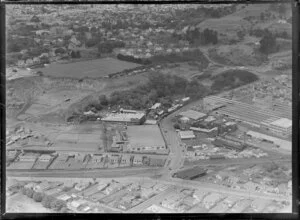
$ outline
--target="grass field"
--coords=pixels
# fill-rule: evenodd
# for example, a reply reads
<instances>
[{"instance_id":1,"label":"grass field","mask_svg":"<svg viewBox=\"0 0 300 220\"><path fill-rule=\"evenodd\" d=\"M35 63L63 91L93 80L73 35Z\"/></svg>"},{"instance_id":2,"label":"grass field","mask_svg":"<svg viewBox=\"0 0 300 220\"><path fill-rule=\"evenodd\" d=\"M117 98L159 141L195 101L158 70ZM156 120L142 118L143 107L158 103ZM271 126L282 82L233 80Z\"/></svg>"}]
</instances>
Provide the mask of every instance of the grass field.
<instances>
[{"instance_id":1,"label":"grass field","mask_svg":"<svg viewBox=\"0 0 300 220\"><path fill-rule=\"evenodd\" d=\"M87 61L79 62L64 64L51 64L45 68L39 68L35 70L42 71L43 75L57 77L82 78L88 77L93 78L103 77L109 74L114 73L120 72L126 69L131 69L140 66L139 64L132 63L111 58L102 58L104 59L99 59Z\"/></svg>"}]
</instances>

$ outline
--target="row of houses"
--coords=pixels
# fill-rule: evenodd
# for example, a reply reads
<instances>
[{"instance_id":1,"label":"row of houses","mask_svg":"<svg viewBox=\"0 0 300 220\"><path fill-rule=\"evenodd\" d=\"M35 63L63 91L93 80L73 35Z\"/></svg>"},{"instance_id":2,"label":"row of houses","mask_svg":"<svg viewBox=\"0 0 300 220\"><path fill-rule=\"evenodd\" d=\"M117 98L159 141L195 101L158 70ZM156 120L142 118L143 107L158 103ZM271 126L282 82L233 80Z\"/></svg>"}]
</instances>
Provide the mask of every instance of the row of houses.
<instances>
[{"instance_id":1,"label":"row of houses","mask_svg":"<svg viewBox=\"0 0 300 220\"><path fill-rule=\"evenodd\" d=\"M121 154L94 154L66 153L52 154L22 153L19 151L7 151L7 159L8 169L35 169L39 170L50 169L69 169L73 170L84 169L111 168L123 167L140 166L164 166L166 158L151 156L135 155L125 154L119 155Z\"/></svg>"}]
</instances>

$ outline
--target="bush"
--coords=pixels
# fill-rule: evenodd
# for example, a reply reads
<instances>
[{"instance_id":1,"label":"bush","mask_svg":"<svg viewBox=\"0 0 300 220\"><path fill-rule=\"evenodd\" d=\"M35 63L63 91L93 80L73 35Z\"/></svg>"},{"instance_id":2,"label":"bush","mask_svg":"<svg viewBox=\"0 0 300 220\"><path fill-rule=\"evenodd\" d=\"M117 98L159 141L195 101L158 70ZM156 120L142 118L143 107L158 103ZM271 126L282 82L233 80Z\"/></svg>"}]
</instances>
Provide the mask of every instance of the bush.
<instances>
[{"instance_id":1,"label":"bush","mask_svg":"<svg viewBox=\"0 0 300 220\"><path fill-rule=\"evenodd\" d=\"M46 208L51 208L51 203L56 199L54 197L50 196L44 196L43 200L42 201L42 205Z\"/></svg>"},{"instance_id":2,"label":"bush","mask_svg":"<svg viewBox=\"0 0 300 220\"><path fill-rule=\"evenodd\" d=\"M43 198L44 198L44 194L40 192L35 192L33 195L33 197L34 201L38 202L42 202Z\"/></svg>"},{"instance_id":3,"label":"bush","mask_svg":"<svg viewBox=\"0 0 300 220\"><path fill-rule=\"evenodd\" d=\"M31 189L27 189L26 191L26 195L30 198L32 198L34 193L35 192Z\"/></svg>"},{"instance_id":4,"label":"bush","mask_svg":"<svg viewBox=\"0 0 300 220\"><path fill-rule=\"evenodd\" d=\"M54 209L55 211L59 211L64 207L66 206L65 202L61 200L55 200L57 199L53 200L50 204L51 209Z\"/></svg>"}]
</instances>

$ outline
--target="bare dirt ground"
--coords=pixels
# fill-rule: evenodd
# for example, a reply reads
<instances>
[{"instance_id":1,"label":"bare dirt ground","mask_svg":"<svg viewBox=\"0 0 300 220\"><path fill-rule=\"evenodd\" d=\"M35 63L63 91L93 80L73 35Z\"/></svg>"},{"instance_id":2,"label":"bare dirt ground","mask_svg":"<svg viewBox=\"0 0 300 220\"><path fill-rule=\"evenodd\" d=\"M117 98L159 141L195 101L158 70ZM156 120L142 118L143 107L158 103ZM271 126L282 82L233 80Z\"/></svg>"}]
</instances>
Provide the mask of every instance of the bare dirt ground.
<instances>
[{"instance_id":1,"label":"bare dirt ground","mask_svg":"<svg viewBox=\"0 0 300 220\"><path fill-rule=\"evenodd\" d=\"M20 193L18 193L16 194L6 198L6 212L11 213L53 213L53 211L49 209L43 207L41 203L36 202L32 199L27 197L27 196Z\"/></svg>"}]
</instances>

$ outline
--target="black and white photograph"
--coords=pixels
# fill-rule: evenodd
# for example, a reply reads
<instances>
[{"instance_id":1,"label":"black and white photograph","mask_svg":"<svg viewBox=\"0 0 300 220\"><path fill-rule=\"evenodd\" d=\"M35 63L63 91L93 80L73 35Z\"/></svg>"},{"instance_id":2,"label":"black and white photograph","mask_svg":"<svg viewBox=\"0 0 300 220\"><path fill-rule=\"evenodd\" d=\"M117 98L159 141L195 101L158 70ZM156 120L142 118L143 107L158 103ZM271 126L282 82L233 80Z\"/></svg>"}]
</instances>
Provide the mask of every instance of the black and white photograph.
<instances>
[{"instance_id":1,"label":"black and white photograph","mask_svg":"<svg viewBox=\"0 0 300 220\"><path fill-rule=\"evenodd\" d=\"M292 93L293 1L273 3L174 3L95 3L83 2L72 4L68 2L63 4L6 3L5 8L5 74L6 138L3 153L5 157L5 213L70 213L169 214L182 213L186 215L193 213L292 213L293 188L292 167Z\"/></svg>"}]
</instances>

